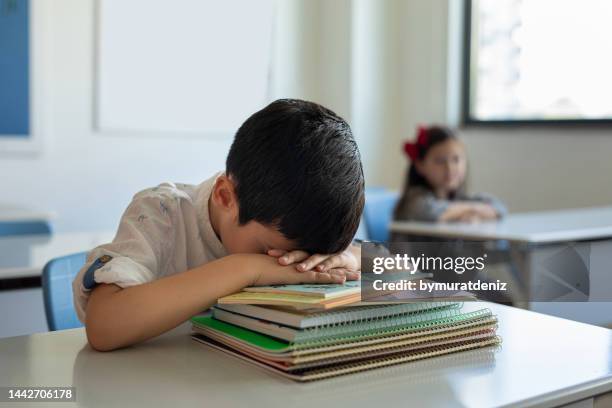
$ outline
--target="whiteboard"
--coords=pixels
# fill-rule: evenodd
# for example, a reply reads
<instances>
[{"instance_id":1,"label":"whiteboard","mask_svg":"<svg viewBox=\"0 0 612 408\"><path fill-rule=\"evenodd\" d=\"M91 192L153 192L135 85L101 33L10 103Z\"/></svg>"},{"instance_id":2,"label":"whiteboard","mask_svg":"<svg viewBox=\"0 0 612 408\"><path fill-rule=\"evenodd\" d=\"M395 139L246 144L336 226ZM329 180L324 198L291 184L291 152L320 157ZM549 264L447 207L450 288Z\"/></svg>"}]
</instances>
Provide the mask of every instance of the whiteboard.
<instances>
[{"instance_id":1,"label":"whiteboard","mask_svg":"<svg viewBox=\"0 0 612 408\"><path fill-rule=\"evenodd\" d=\"M269 100L269 82L273 28L274 0L97 0L97 33L95 123L99 130L123 130L172 132L233 133L248 116L263 107Z\"/></svg>"}]
</instances>

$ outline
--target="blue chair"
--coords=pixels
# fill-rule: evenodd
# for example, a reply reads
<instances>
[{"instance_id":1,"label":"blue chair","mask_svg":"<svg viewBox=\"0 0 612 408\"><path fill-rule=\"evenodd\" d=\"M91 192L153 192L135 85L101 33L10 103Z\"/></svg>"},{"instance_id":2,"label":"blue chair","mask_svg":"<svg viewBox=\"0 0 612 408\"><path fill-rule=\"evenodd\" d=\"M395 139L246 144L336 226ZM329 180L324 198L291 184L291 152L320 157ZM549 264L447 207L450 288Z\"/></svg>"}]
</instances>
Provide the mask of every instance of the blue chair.
<instances>
[{"instance_id":1,"label":"blue chair","mask_svg":"<svg viewBox=\"0 0 612 408\"><path fill-rule=\"evenodd\" d=\"M50 331L61 330L82 327L83 325L78 319L73 304L72 282L80 269L86 263L86 252L82 252L53 259L44 266L42 280L43 295L46 315L48 326Z\"/></svg>"},{"instance_id":2,"label":"blue chair","mask_svg":"<svg viewBox=\"0 0 612 408\"><path fill-rule=\"evenodd\" d=\"M394 208L399 197L397 192L390 191L380 187L366 188L365 196L364 219L368 237L368 241L385 242L389 240L389 231L388 226L391 221Z\"/></svg>"},{"instance_id":3,"label":"blue chair","mask_svg":"<svg viewBox=\"0 0 612 408\"><path fill-rule=\"evenodd\" d=\"M44 235L51 234L51 228L48 222L42 220L40 221L8 221L0 222L0 237L15 236L23 235L46 234Z\"/></svg>"},{"instance_id":4,"label":"blue chair","mask_svg":"<svg viewBox=\"0 0 612 408\"><path fill-rule=\"evenodd\" d=\"M368 239L367 231L366 230L365 223L363 215L362 215L358 229L354 237L355 240L362 241L367 241Z\"/></svg>"}]
</instances>

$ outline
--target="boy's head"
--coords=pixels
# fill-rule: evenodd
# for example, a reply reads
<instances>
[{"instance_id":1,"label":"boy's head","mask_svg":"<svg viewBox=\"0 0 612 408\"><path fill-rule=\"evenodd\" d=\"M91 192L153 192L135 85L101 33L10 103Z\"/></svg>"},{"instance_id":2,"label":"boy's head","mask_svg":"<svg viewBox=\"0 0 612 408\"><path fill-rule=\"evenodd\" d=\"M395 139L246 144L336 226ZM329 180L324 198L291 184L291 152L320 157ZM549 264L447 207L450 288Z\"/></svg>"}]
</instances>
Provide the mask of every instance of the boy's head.
<instances>
[{"instance_id":1,"label":"boy's head","mask_svg":"<svg viewBox=\"0 0 612 408\"><path fill-rule=\"evenodd\" d=\"M262 252L274 248L290 250L299 249L312 253L336 253L347 247L357 230L364 205L364 180L359 151L348 124L335 113L315 103L291 99L276 100L249 118L238 130L227 158L226 177L216 184L214 195L225 193L225 225L218 231L224 244L230 252ZM227 192L218 191L224 185Z\"/></svg>"}]
</instances>

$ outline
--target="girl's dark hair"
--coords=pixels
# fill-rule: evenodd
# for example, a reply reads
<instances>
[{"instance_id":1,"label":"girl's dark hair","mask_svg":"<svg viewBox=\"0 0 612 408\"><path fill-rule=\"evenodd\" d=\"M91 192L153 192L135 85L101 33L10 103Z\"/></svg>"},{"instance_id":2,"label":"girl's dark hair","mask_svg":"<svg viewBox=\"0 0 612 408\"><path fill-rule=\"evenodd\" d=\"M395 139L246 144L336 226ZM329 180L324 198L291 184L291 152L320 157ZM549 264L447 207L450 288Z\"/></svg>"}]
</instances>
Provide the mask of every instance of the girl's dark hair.
<instances>
[{"instance_id":1,"label":"girl's dark hair","mask_svg":"<svg viewBox=\"0 0 612 408\"><path fill-rule=\"evenodd\" d=\"M451 140L458 140L457 134L449 128L444 126L435 125L424 129L426 133L426 143L416 143L416 155L419 160L423 160L431 148L436 145ZM402 196L396 207L395 212L402 208L405 200L410 189L416 187L423 187L432 192L433 188L423 175L418 172L413 161L408 169ZM456 191L451 192L449 199L453 200L464 194L465 188L465 182L463 182Z\"/></svg>"}]
</instances>

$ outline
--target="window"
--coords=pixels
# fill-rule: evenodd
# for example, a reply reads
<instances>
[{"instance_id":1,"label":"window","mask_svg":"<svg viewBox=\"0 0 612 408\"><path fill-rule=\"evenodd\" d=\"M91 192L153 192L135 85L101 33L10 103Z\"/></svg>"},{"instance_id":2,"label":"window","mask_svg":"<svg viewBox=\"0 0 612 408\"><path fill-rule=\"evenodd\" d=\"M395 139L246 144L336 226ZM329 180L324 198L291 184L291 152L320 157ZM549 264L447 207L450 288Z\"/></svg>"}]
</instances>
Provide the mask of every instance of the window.
<instances>
[{"instance_id":1,"label":"window","mask_svg":"<svg viewBox=\"0 0 612 408\"><path fill-rule=\"evenodd\" d=\"M464 119L465 123L503 123L599 122L612 123L612 0L467 0L466 5Z\"/></svg>"}]
</instances>

